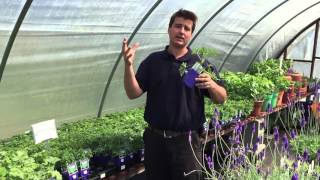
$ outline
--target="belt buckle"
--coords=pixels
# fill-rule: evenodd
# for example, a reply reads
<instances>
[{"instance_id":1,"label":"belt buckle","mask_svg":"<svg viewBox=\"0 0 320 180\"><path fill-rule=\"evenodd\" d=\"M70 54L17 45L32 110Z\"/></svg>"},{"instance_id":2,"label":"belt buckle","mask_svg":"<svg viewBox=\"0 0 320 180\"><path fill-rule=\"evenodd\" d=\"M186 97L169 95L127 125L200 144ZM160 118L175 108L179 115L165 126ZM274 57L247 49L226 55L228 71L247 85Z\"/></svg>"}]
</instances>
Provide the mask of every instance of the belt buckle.
<instances>
[{"instance_id":1,"label":"belt buckle","mask_svg":"<svg viewBox=\"0 0 320 180\"><path fill-rule=\"evenodd\" d=\"M172 136L168 136L167 137L166 132L167 131L163 130L163 137L166 138L172 138Z\"/></svg>"}]
</instances>

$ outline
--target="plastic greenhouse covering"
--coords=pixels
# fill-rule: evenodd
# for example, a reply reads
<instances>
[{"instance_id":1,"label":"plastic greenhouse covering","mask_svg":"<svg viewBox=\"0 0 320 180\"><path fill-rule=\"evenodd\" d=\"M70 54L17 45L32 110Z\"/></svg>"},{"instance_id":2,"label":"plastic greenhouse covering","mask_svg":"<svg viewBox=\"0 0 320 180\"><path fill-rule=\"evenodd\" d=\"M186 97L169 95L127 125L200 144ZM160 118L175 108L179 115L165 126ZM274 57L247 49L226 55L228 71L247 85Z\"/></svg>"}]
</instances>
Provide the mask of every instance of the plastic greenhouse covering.
<instances>
[{"instance_id":1,"label":"plastic greenhouse covering","mask_svg":"<svg viewBox=\"0 0 320 180\"><path fill-rule=\"evenodd\" d=\"M137 52L135 68L150 53L157 50L162 50L168 42L167 30L170 17L172 13L181 8L193 11L197 14L199 20L190 46L214 48L219 52L218 56L209 60L217 66L220 70L241 71L245 72L253 61L260 61L270 58L283 57L283 52L286 48L286 58L304 60L295 63L295 67L309 77L312 68L311 63L314 59L313 77L320 77L320 52L319 35L320 1L316 0L207 0L100 0L1 0L0 7L0 54L3 58L1 63L0 102L0 138L5 138L30 129L30 124L54 118L59 123L78 120L116 111L121 111L144 104L145 99L128 100L123 87L123 63L121 57L121 42L124 37L129 38L130 42L139 42L140 46Z\"/></svg>"}]
</instances>

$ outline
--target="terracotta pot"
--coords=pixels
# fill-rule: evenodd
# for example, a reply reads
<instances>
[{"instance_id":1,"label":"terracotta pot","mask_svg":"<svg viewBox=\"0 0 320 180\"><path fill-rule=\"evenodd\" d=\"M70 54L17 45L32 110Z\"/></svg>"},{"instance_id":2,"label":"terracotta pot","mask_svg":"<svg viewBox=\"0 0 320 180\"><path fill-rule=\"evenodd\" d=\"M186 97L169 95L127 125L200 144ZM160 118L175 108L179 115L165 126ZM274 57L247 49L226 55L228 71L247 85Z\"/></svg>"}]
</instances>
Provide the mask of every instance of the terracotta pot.
<instances>
[{"instance_id":1,"label":"terracotta pot","mask_svg":"<svg viewBox=\"0 0 320 180\"><path fill-rule=\"evenodd\" d=\"M290 91L289 90L285 92L284 93L282 99L282 103L285 104L289 103L290 101Z\"/></svg>"},{"instance_id":2,"label":"terracotta pot","mask_svg":"<svg viewBox=\"0 0 320 180\"><path fill-rule=\"evenodd\" d=\"M281 106L282 104L284 94L284 90L283 90L279 91L279 93L277 102L277 106Z\"/></svg>"},{"instance_id":3,"label":"terracotta pot","mask_svg":"<svg viewBox=\"0 0 320 180\"><path fill-rule=\"evenodd\" d=\"M284 77L284 78L290 81L292 81L292 79L291 75L287 75L285 76Z\"/></svg>"},{"instance_id":4,"label":"terracotta pot","mask_svg":"<svg viewBox=\"0 0 320 180\"><path fill-rule=\"evenodd\" d=\"M290 92L289 96L290 100L293 100L296 96L295 89L294 85L291 85L290 89L289 87L289 94Z\"/></svg>"},{"instance_id":5,"label":"terracotta pot","mask_svg":"<svg viewBox=\"0 0 320 180\"><path fill-rule=\"evenodd\" d=\"M253 111L251 113L252 116L259 116L261 114L261 110L263 105L263 101L256 101L254 102Z\"/></svg>"},{"instance_id":6,"label":"terracotta pot","mask_svg":"<svg viewBox=\"0 0 320 180\"><path fill-rule=\"evenodd\" d=\"M302 82L302 75L303 77L302 73L295 73L291 74L291 76L293 81L297 81Z\"/></svg>"}]
</instances>

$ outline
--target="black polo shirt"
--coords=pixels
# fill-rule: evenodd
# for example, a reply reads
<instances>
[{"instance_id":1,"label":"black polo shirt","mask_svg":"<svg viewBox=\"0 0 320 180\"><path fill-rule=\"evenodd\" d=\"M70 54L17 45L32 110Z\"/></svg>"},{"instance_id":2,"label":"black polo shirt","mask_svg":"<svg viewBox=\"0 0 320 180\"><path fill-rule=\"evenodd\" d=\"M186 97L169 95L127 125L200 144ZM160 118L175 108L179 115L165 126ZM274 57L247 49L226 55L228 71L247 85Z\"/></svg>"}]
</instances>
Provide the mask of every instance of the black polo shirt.
<instances>
[{"instance_id":1,"label":"black polo shirt","mask_svg":"<svg viewBox=\"0 0 320 180\"><path fill-rule=\"evenodd\" d=\"M209 95L207 90L201 90L196 87L190 88L184 84L180 75L179 70L180 64L185 61L190 66L200 59L196 55L192 55L190 50L182 57L178 59L168 52L166 46L166 49L162 51L152 53L142 62L137 71L136 76L139 85L144 92L147 92L147 97L144 117L146 122L151 126L158 129L180 131L199 130L205 121L204 104L204 97Z\"/></svg>"}]
</instances>

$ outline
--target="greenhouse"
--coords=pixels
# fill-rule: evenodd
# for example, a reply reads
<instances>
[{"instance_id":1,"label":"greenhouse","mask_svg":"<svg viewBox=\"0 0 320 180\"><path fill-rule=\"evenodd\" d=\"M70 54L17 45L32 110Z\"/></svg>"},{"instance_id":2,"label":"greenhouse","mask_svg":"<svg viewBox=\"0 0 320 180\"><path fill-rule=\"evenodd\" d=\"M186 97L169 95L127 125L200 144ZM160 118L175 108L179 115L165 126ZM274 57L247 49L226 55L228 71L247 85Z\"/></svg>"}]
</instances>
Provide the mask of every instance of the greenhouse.
<instances>
[{"instance_id":1,"label":"greenhouse","mask_svg":"<svg viewBox=\"0 0 320 180\"><path fill-rule=\"evenodd\" d=\"M308 0L166 0L0 0L0 54L2 58L0 68L0 180L64 179L68 180L85 179L177 180L182 179L289 179L320 179L320 36L319 32L320 18L320 1Z\"/></svg>"}]
</instances>

